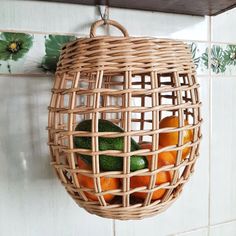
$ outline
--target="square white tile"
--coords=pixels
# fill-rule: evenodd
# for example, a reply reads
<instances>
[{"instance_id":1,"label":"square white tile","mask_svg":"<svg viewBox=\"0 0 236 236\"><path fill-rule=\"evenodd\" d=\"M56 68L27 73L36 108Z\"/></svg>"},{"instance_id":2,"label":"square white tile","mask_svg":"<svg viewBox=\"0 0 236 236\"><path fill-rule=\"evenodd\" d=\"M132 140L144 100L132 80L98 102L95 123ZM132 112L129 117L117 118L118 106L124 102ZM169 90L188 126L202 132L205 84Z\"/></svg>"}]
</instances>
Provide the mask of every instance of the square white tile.
<instances>
[{"instance_id":1,"label":"square white tile","mask_svg":"<svg viewBox=\"0 0 236 236\"><path fill-rule=\"evenodd\" d=\"M157 12L153 12L136 10L132 10L115 8L110 8L110 18L116 20L126 27L130 35L141 36L149 36L154 37L169 38L191 40L207 40L208 21L208 17L193 16L178 14L172 14ZM111 29L111 33L114 33L113 29Z\"/></svg>"},{"instance_id":2,"label":"square white tile","mask_svg":"<svg viewBox=\"0 0 236 236\"><path fill-rule=\"evenodd\" d=\"M195 167L195 172L188 183L185 186L182 194L178 200L165 212L154 217L145 219L141 221L127 221L129 222L116 221L116 236L140 236L147 235L147 231L149 236L164 236L176 233L177 232L182 232L206 226L208 225L208 191L209 187L208 183L209 179L209 129L209 79L204 77L199 79L201 87L201 99L203 103L202 114L204 121L202 128L203 138L200 150L200 157Z\"/></svg>"},{"instance_id":3,"label":"square white tile","mask_svg":"<svg viewBox=\"0 0 236 236\"><path fill-rule=\"evenodd\" d=\"M231 222L227 223L226 223L215 226L210 227L210 236L235 236L236 234L236 221Z\"/></svg>"},{"instance_id":4,"label":"square white tile","mask_svg":"<svg viewBox=\"0 0 236 236\"><path fill-rule=\"evenodd\" d=\"M211 224L214 224L229 220L236 219L236 174L235 170L236 166L235 150L236 142L235 136L236 128L236 105L235 107L236 95L235 91L236 85L236 78L213 78L212 83L212 128L211 161L211 194L210 198L211 202Z\"/></svg>"},{"instance_id":5,"label":"square white tile","mask_svg":"<svg viewBox=\"0 0 236 236\"><path fill-rule=\"evenodd\" d=\"M89 27L92 22L96 20L100 17L98 10L95 6L82 5L78 4L73 4L50 2L45 2L29 1L1 1L0 16L0 20L1 24L0 29L1 30L27 31L61 34L70 33L75 34L89 34ZM34 11L31 9L38 9Z\"/></svg>"},{"instance_id":6,"label":"square white tile","mask_svg":"<svg viewBox=\"0 0 236 236\"><path fill-rule=\"evenodd\" d=\"M231 30L235 28L236 16L236 8L235 8L231 10L230 10L216 16L212 17L212 40L215 42L219 42L236 43L236 34L235 30Z\"/></svg>"},{"instance_id":7,"label":"square white tile","mask_svg":"<svg viewBox=\"0 0 236 236\"><path fill-rule=\"evenodd\" d=\"M190 231L185 233L176 234L173 236L208 236L208 228L205 228L203 229Z\"/></svg>"}]
</instances>

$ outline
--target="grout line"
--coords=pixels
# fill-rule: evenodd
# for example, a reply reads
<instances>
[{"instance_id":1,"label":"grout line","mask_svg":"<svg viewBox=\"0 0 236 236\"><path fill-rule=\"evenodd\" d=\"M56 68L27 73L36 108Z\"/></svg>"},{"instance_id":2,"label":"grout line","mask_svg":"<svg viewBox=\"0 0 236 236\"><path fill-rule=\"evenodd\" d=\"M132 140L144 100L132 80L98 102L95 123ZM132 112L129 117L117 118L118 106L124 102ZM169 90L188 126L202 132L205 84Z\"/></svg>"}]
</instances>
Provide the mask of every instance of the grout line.
<instances>
[{"instance_id":1,"label":"grout line","mask_svg":"<svg viewBox=\"0 0 236 236\"><path fill-rule=\"evenodd\" d=\"M190 233L205 229L209 229L208 228L207 224L206 226L198 227L199 228L194 228L189 230L177 232L172 234L166 236L177 236L181 234Z\"/></svg>"},{"instance_id":2,"label":"grout line","mask_svg":"<svg viewBox=\"0 0 236 236\"><path fill-rule=\"evenodd\" d=\"M192 42L205 43L209 43L209 42L208 38L207 40L196 40L192 39L194 40L189 39L191 40L181 39L176 39L179 40L188 42ZM225 42L218 41L214 41L214 40L210 42L213 44L222 44L227 45L231 44L236 45L236 42L224 41Z\"/></svg>"},{"instance_id":3,"label":"grout line","mask_svg":"<svg viewBox=\"0 0 236 236\"><path fill-rule=\"evenodd\" d=\"M116 236L116 223L114 219L113 220L113 236Z\"/></svg>"},{"instance_id":4,"label":"grout line","mask_svg":"<svg viewBox=\"0 0 236 236\"><path fill-rule=\"evenodd\" d=\"M217 74L211 74L211 77L214 78L220 79L221 78L235 78L236 77L236 73L235 75L223 75L219 74L221 75ZM197 77L200 78L209 78L209 74L203 74L205 75L201 74L203 75L199 74L199 76L197 73Z\"/></svg>"},{"instance_id":5,"label":"grout line","mask_svg":"<svg viewBox=\"0 0 236 236\"><path fill-rule=\"evenodd\" d=\"M0 32L5 32L24 33L41 35L64 35L80 37L89 37L89 33L88 34L84 34L73 32L58 32L48 31L50 32L42 31L24 30L6 29L0 29ZM206 43L206 44L209 43L209 39L204 40L188 39L180 38L166 37L162 37L146 35L133 35L130 37L151 37L165 39L171 39L179 41L189 42ZM236 40L235 42L231 41L226 42L216 41L211 41L212 44L222 44L227 45L231 44L236 45ZM89 28L88 31L89 32Z\"/></svg>"},{"instance_id":6,"label":"grout line","mask_svg":"<svg viewBox=\"0 0 236 236\"><path fill-rule=\"evenodd\" d=\"M236 218L231 220L225 221L224 221L214 224L210 225L210 227L207 225L208 226L197 227L199 228L194 228L189 230L177 232L169 235L167 236L177 236L181 234L189 233L194 232L205 229L208 229L208 233L209 232L209 228L211 227L222 226L220 225L228 224L234 222L236 222Z\"/></svg>"},{"instance_id":7,"label":"grout line","mask_svg":"<svg viewBox=\"0 0 236 236\"><path fill-rule=\"evenodd\" d=\"M209 36L207 35L208 40L207 38L207 40L203 40L189 39L177 39L175 40L179 40L187 42L192 42L203 43L207 43L205 44L209 43ZM236 45L236 40L235 42L231 41L223 41L225 42L217 41L211 41L212 44L222 44L227 45L231 44Z\"/></svg>"},{"instance_id":8,"label":"grout line","mask_svg":"<svg viewBox=\"0 0 236 236\"><path fill-rule=\"evenodd\" d=\"M214 224L210 225L212 227L218 226L230 223L235 222L236 222L236 217L235 219L224 221Z\"/></svg>"},{"instance_id":9,"label":"grout line","mask_svg":"<svg viewBox=\"0 0 236 236\"><path fill-rule=\"evenodd\" d=\"M211 213L211 153L212 155L211 150L212 130L212 79L211 62L211 58L212 34L212 18L213 17L209 16L208 21L208 41L209 39L208 48L208 59L209 77L209 140L208 138L209 144L209 158L208 163L209 167L208 176L208 236L210 236L210 231Z\"/></svg>"},{"instance_id":10,"label":"grout line","mask_svg":"<svg viewBox=\"0 0 236 236\"><path fill-rule=\"evenodd\" d=\"M217 79L222 78L235 78L236 77L236 73L235 75L225 75L219 74L221 75L217 74L211 74L212 79L217 78ZM196 75L199 77L207 77L208 76L209 78L209 75Z\"/></svg>"},{"instance_id":11,"label":"grout line","mask_svg":"<svg viewBox=\"0 0 236 236\"><path fill-rule=\"evenodd\" d=\"M228 41L228 43L226 40L226 42L212 41L210 42L213 44L222 44L226 45L231 44L236 45L236 42L232 42Z\"/></svg>"},{"instance_id":12,"label":"grout line","mask_svg":"<svg viewBox=\"0 0 236 236\"><path fill-rule=\"evenodd\" d=\"M0 32L5 32L22 33L32 34L43 35L63 35L74 36L85 37L89 37L89 33L88 34L84 34L73 32L58 32L54 31L56 32L51 31L47 32L48 31L40 31L26 30L22 29L24 30L19 29L21 30L11 29L0 29ZM87 31L89 32L89 30Z\"/></svg>"},{"instance_id":13,"label":"grout line","mask_svg":"<svg viewBox=\"0 0 236 236\"><path fill-rule=\"evenodd\" d=\"M16 73L16 74L14 73L10 74L0 73L0 78L1 76L8 77L22 77L22 76L31 78L34 77L41 77L46 78L44 77L50 78L54 78L55 74L38 74ZM212 80L217 79L217 80L224 79L236 79L236 75L219 75L216 74L212 75L211 74ZM202 75L200 74L198 75L197 73L197 78L209 78L209 74Z\"/></svg>"},{"instance_id":14,"label":"grout line","mask_svg":"<svg viewBox=\"0 0 236 236\"><path fill-rule=\"evenodd\" d=\"M39 77L46 78L44 77L50 78L54 78L55 75L53 74L32 74L28 73L30 74L24 73L19 73L13 74L15 73L9 74L0 73L0 78L1 76L4 77L28 77L30 78L35 77Z\"/></svg>"}]
</instances>

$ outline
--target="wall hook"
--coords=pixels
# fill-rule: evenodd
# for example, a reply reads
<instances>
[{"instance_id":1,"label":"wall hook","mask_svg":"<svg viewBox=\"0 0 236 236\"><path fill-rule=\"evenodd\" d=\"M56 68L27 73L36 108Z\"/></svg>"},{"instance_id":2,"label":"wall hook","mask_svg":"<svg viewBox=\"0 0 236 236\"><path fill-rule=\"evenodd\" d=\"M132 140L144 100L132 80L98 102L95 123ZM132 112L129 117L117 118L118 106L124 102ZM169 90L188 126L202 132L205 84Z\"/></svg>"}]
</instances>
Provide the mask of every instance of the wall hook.
<instances>
[{"instance_id":1,"label":"wall hook","mask_svg":"<svg viewBox=\"0 0 236 236\"><path fill-rule=\"evenodd\" d=\"M109 20L109 7L106 5L98 5L98 9L101 17L104 22L105 26L107 24L107 20Z\"/></svg>"}]
</instances>

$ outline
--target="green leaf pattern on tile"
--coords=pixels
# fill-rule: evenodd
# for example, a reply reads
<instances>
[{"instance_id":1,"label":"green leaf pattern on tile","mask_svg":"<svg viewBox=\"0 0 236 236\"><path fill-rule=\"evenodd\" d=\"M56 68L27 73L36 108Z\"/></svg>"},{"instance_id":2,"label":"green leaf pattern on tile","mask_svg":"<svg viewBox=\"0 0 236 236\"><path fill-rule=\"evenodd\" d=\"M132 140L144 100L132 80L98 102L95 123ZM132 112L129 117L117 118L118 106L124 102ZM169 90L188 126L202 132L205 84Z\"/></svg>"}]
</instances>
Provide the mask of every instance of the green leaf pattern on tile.
<instances>
[{"instance_id":1,"label":"green leaf pattern on tile","mask_svg":"<svg viewBox=\"0 0 236 236\"><path fill-rule=\"evenodd\" d=\"M46 71L55 72L56 70L57 63L59 59L60 54L62 46L65 44L71 41L73 41L77 38L74 36L56 35L49 35L45 40L45 56L43 57L41 67Z\"/></svg>"},{"instance_id":2,"label":"green leaf pattern on tile","mask_svg":"<svg viewBox=\"0 0 236 236\"><path fill-rule=\"evenodd\" d=\"M213 45L212 49L211 50L211 68L213 71L213 72L217 73L221 73L225 72L226 68L226 65L224 59L224 53L223 49L219 46L217 45Z\"/></svg>"},{"instance_id":3,"label":"green leaf pattern on tile","mask_svg":"<svg viewBox=\"0 0 236 236\"><path fill-rule=\"evenodd\" d=\"M208 63L209 65L208 58L208 48L206 48L204 53L202 54L201 59L203 62L204 66L208 69Z\"/></svg>"},{"instance_id":4,"label":"green leaf pattern on tile","mask_svg":"<svg viewBox=\"0 0 236 236\"><path fill-rule=\"evenodd\" d=\"M33 36L28 34L21 33L17 33L5 32L0 34L0 60L5 61L11 60L16 61L20 59L25 56L25 55L33 45Z\"/></svg>"},{"instance_id":5,"label":"green leaf pattern on tile","mask_svg":"<svg viewBox=\"0 0 236 236\"><path fill-rule=\"evenodd\" d=\"M213 45L211 49L211 70L217 74L220 73L224 73L226 70L226 63L224 57L224 51L221 46L217 45ZM207 47L204 53L203 53L201 58L202 58L204 66L207 68L208 68L208 49Z\"/></svg>"},{"instance_id":6,"label":"green leaf pattern on tile","mask_svg":"<svg viewBox=\"0 0 236 236\"><path fill-rule=\"evenodd\" d=\"M21 33L4 32L0 34L0 61L6 61L7 63L7 69L10 74L11 72L11 64L18 60L23 58L28 52L32 46L33 44L33 36L29 34Z\"/></svg>"},{"instance_id":7,"label":"green leaf pattern on tile","mask_svg":"<svg viewBox=\"0 0 236 236\"><path fill-rule=\"evenodd\" d=\"M224 52L224 60L226 65L231 65L235 66L236 64L236 45L227 45L226 50Z\"/></svg>"},{"instance_id":8,"label":"green leaf pattern on tile","mask_svg":"<svg viewBox=\"0 0 236 236\"><path fill-rule=\"evenodd\" d=\"M196 68L196 70L199 66L200 58L201 57L197 56L197 49L198 51L197 44L194 42L189 45L192 55L192 58Z\"/></svg>"}]
</instances>

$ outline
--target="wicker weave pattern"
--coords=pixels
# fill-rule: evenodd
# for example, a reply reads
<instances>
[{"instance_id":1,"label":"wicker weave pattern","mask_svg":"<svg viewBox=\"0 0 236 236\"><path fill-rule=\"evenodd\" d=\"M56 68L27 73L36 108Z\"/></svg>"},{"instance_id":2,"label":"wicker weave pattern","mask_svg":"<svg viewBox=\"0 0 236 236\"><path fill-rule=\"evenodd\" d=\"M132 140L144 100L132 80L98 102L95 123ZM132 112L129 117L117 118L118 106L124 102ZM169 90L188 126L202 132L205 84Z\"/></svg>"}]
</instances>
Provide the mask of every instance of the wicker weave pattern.
<instances>
[{"instance_id":1,"label":"wicker weave pattern","mask_svg":"<svg viewBox=\"0 0 236 236\"><path fill-rule=\"evenodd\" d=\"M157 214L165 210L176 200L193 171L198 154L201 132L200 127L201 123L200 106L198 91L199 86L196 82L196 75L190 52L186 44L179 41L162 39L129 37L127 31L120 25L113 21L107 21L121 30L126 37L96 36L95 32L97 27L101 25L104 21L97 21L91 28L90 38L79 39L66 45L62 51L56 74L49 111L49 143L53 165L59 178L67 191L78 204L89 212L104 217L116 219L139 219ZM117 157L123 157L123 171L101 171L99 165L99 158L101 154ZM98 137L124 137L124 151L113 150L99 151L98 144ZM131 155L153 156L152 167L132 172L130 170L130 159ZM175 132L179 132L178 145L159 148L159 134L163 132ZM177 156L175 165L170 165L157 168L158 154L164 151L172 151L177 149ZM107 119L123 128L125 132L98 132L98 119ZM104 192L102 191L100 178L105 176L120 179L122 183L120 188ZM78 168L76 156L78 152L92 156L93 163L91 171ZM73 136L92 137L92 150L82 149L76 149L73 142ZM149 187L130 188L130 178L137 175L142 176L151 176ZM179 128L159 128L159 123L162 118L171 115L179 116ZM173 181L155 186L155 175L162 171L173 171ZM139 142L144 141L152 141L153 150L143 149L134 151L130 150L131 137ZM77 177L78 173L94 178L95 190L81 187ZM85 119L92 119L92 132L75 131L76 124ZM148 193L145 201L135 201L129 196L136 191ZM168 189L160 200L152 201L152 193L158 189ZM193 141L184 144L183 133L189 129L193 130ZM117 196L115 201L107 203L103 197L107 192ZM85 196L85 191L97 194L98 201L91 201ZM187 159L182 160L182 150L187 147L191 147L191 151ZM184 125L184 118L188 121L189 125Z\"/></svg>"}]
</instances>

